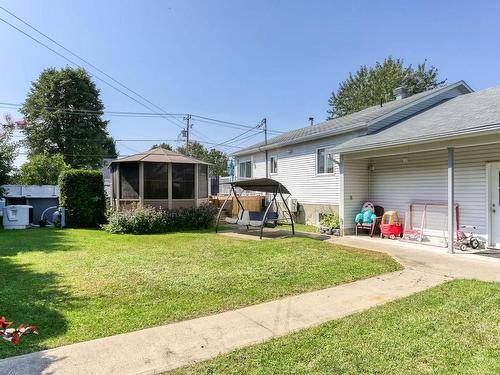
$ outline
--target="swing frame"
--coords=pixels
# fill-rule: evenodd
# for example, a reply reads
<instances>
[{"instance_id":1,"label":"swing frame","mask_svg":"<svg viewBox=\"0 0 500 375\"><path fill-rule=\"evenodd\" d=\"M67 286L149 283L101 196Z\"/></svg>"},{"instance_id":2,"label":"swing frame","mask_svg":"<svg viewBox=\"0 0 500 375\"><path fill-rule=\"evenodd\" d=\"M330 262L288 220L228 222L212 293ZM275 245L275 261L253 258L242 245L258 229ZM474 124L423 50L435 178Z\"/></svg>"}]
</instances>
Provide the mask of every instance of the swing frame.
<instances>
[{"instance_id":1,"label":"swing frame","mask_svg":"<svg viewBox=\"0 0 500 375\"><path fill-rule=\"evenodd\" d=\"M216 221L215 233L218 233L219 220L222 212L226 204L234 194L242 215L245 210L243 205L237 193L236 188L240 188L244 191L251 191L268 193L272 193L272 198L265 211L260 226L260 240L263 236L263 231L267 218L268 213L273 203L276 207L277 212L278 210L277 197L280 197L288 213L292 228L292 234L295 235L295 228L293 216L283 194L288 194L287 200L292 194L282 184L275 180L267 178L262 178L260 179L246 180L230 182L231 188L229 193L219 210ZM249 229L249 225L247 224L247 230ZM238 217L240 220L242 217Z\"/></svg>"}]
</instances>

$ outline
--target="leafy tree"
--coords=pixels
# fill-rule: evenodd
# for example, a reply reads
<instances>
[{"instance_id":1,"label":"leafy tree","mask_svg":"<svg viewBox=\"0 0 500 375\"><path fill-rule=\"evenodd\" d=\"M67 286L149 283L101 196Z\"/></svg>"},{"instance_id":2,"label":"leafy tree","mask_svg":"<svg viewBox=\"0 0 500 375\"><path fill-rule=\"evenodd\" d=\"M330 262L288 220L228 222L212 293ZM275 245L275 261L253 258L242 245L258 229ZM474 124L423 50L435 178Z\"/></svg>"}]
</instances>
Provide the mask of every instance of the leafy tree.
<instances>
[{"instance_id":1,"label":"leafy tree","mask_svg":"<svg viewBox=\"0 0 500 375\"><path fill-rule=\"evenodd\" d=\"M169 151L171 151L174 149L167 143L163 142L159 144L153 144L155 145L151 146L150 150L152 150L156 148L162 148Z\"/></svg>"},{"instance_id":2,"label":"leafy tree","mask_svg":"<svg viewBox=\"0 0 500 375\"><path fill-rule=\"evenodd\" d=\"M118 152L116 148L116 142L111 135L107 135L103 145L104 153L104 158L111 158L113 159L118 157Z\"/></svg>"},{"instance_id":3,"label":"leafy tree","mask_svg":"<svg viewBox=\"0 0 500 375\"><path fill-rule=\"evenodd\" d=\"M180 153L208 163L212 164L209 169L211 176L223 176L227 175L227 168L228 158L227 154L213 148L209 150L202 145L198 142L195 141L191 143L190 142L189 147L183 146L177 148L176 151Z\"/></svg>"},{"instance_id":4,"label":"leafy tree","mask_svg":"<svg viewBox=\"0 0 500 375\"><path fill-rule=\"evenodd\" d=\"M9 175L12 171L14 166L14 160L17 155L17 146L12 140L13 132L17 125L8 114L5 117L5 121L0 124L0 186L9 182ZM0 195L2 194L1 187L0 189Z\"/></svg>"},{"instance_id":5,"label":"leafy tree","mask_svg":"<svg viewBox=\"0 0 500 375\"><path fill-rule=\"evenodd\" d=\"M107 122L101 119L104 107L99 96L99 92L88 73L84 69L67 67L59 70L52 68L44 70L32 85L21 110L28 122L28 126L24 129L25 137L25 142L30 154L40 154L44 153L49 155L60 154L64 156L64 161L75 168L93 168L102 165L108 133L106 131Z\"/></svg>"},{"instance_id":6,"label":"leafy tree","mask_svg":"<svg viewBox=\"0 0 500 375\"><path fill-rule=\"evenodd\" d=\"M41 154L31 155L26 163L21 166L18 175L17 174L18 183L28 185L52 185L57 184L60 173L70 168L70 166L66 164L62 155L58 154L53 155Z\"/></svg>"},{"instance_id":7,"label":"leafy tree","mask_svg":"<svg viewBox=\"0 0 500 375\"><path fill-rule=\"evenodd\" d=\"M340 83L337 92L333 92L328 102L330 107L328 111L328 119L342 116L359 111L365 108L395 99L394 90L398 87L403 86L406 88L408 96L434 88L442 86L447 80L441 80L438 75L438 69L433 66L427 69L425 61L419 64L415 70L411 64L405 67L403 59L394 59L389 56L382 63L378 62L371 68L363 64L354 75L350 72L347 79Z\"/></svg>"}]
</instances>

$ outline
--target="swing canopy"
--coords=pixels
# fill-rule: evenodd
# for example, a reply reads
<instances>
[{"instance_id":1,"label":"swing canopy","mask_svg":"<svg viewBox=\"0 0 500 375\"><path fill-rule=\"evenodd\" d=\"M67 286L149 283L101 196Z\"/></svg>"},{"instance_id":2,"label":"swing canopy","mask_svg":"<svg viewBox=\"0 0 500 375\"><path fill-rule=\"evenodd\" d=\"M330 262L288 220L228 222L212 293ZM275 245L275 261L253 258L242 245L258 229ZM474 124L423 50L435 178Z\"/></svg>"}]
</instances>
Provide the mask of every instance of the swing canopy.
<instances>
[{"instance_id":1,"label":"swing canopy","mask_svg":"<svg viewBox=\"0 0 500 375\"><path fill-rule=\"evenodd\" d=\"M284 194L290 194L287 188L277 181L269 178L259 178L261 179L243 180L230 183L232 186L240 188L244 190L254 191L258 192L275 193L280 192Z\"/></svg>"},{"instance_id":2,"label":"swing canopy","mask_svg":"<svg viewBox=\"0 0 500 375\"><path fill-rule=\"evenodd\" d=\"M284 213L287 215L292 227L292 233L295 234L294 222L292 214L288 206L287 201L283 196L283 194L291 195L288 189L278 181L268 178L259 178L261 179L244 180L240 181L230 182L231 188L230 193L220 208L217 218L215 231L217 232L221 214L229 198L234 195L240 210L237 218L226 218L227 224L236 224L247 227L260 227L260 239L263 234L263 229L266 224L272 224L275 226L278 222L278 204L276 198L280 197L285 209ZM271 199L264 213L258 212L250 212L245 209L237 194L236 188L248 191L261 192L271 194ZM275 211L271 213L270 208L275 205Z\"/></svg>"}]
</instances>

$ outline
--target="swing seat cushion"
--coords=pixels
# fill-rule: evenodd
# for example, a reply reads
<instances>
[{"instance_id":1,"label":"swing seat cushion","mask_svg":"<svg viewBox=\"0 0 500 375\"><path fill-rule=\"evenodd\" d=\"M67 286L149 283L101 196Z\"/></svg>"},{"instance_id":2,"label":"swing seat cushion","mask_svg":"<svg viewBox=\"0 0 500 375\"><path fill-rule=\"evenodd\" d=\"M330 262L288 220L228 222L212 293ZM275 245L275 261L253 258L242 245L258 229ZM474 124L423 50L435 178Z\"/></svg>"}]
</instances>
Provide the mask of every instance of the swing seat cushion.
<instances>
[{"instance_id":1,"label":"swing seat cushion","mask_svg":"<svg viewBox=\"0 0 500 375\"><path fill-rule=\"evenodd\" d=\"M240 216L239 214L239 219L237 220L237 224L240 225L245 226L250 225L250 218L249 211L247 211L245 210Z\"/></svg>"},{"instance_id":2,"label":"swing seat cushion","mask_svg":"<svg viewBox=\"0 0 500 375\"><path fill-rule=\"evenodd\" d=\"M238 218L236 218L226 217L225 220L226 223L229 224L237 224L238 220Z\"/></svg>"}]
</instances>

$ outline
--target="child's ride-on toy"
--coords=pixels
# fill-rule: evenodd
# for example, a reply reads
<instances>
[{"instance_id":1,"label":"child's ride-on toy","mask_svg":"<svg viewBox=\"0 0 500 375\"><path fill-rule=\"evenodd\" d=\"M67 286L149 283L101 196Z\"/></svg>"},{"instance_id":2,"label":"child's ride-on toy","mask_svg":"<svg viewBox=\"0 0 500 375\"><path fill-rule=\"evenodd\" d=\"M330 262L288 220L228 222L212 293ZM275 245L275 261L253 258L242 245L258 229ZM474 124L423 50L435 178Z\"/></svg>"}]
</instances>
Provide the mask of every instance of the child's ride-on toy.
<instances>
[{"instance_id":1,"label":"child's ride-on toy","mask_svg":"<svg viewBox=\"0 0 500 375\"><path fill-rule=\"evenodd\" d=\"M401 237L403 232L403 227L398 215L397 211L386 211L382 217L380 227L380 238L388 237L393 240L397 237Z\"/></svg>"},{"instance_id":2,"label":"child's ride-on toy","mask_svg":"<svg viewBox=\"0 0 500 375\"><path fill-rule=\"evenodd\" d=\"M473 231L477 229L477 226L469 225L465 225L460 227L469 230L469 234L467 234L463 231L457 231L457 240L454 244L456 248L458 248L462 251L466 251L470 248L475 250L483 246L484 242L477 237L476 236Z\"/></svg>"}]
</instances>

